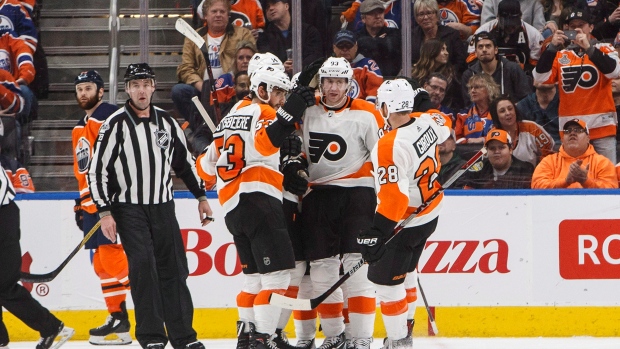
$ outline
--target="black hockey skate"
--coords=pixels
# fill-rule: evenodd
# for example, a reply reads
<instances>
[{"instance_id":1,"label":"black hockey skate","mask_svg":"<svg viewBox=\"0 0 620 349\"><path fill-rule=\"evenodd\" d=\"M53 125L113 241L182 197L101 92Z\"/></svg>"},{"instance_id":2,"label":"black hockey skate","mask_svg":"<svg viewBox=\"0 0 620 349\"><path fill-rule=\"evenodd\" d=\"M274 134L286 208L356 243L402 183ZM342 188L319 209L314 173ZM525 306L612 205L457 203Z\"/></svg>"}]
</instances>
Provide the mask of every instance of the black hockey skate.
<instances>
[{"instance_id":1,"label":"black hockey skate","mask_svg":"<svg viewBox=\"0 0 620 349\"><path fill-rule=\"evenodd\" d=\"M56 349L63 345L63 344L73 336L75 332L74 329L64 326L64 323L61 322L57 330L52 334L48 336L40 338L36 346L36 349ZM58 338L58 342L54 342L56 338Z\"/></svg>"},{"instance_id":2,"label":"black hockey skate","mask_svg":"<svg viewBox=\"0 0 620 349\"><path fill-rule=\"evenodd\" d=\"M185 345L184 349L205 349L205 347L202 342L198 341L196 341Z\"/></svg>"},{"instance_id":3,"label":"black hockey skate","mask_svg":"<svg viewBox=\"0 0 620 349\"><path fill-rule=\"evenodd\" d=\"M106 322L102 325L89 331L90 336L89 343L95 345L126 345L132 343L132 339L129 333L130 327L131 327L126 309L125 302L121 302L121 312L116 312L111 314L107 317ZM105 339L105 337L112 334L115 334L117 338L109 339Z\"/></svg>"},{"instance_id":4,"label":"black hockey skate","mask_svg":"<svg viewBox=\"0 0 620 349\"><path fill-rule=\"evenodd\" d=\"M250 345L250 336L249 332L244 332L245 327L245 323L242 321L237 321L237 340L238 338L236 349L249 349ZM250 328L251 330L251 325Z\"/></svg>"},{"instance_id":5,"label":"black hockey skate","mask_svg":"<svg viewBox=\"0 0 620 349\"><path fill-rule=\"evenodd\" d=\"M297 349L296 347L292 346L286 342L281 339L278 339L278 336L275 332L273 335L260 333L256 332L254 324L250 323L250 349Z\"/></svg>"},{"instance_id":6,"label":"black hockey skate","mask_svg":"<svg viewBox=\"0 0 620 349\"><path fill-rule=\"evenodd\" d=\"M344 332L340 334L340 335L332 337L326 337L322 344L317 348L320 349L345 349L346 345L346 340Z\"/></svg>"},{"instance_id":7,"label":"black hockey skate","mask_svg":"<svg viewBox=\"0 0 620 349\"><path fill-rule=\"evenodd\" d=\"M305 339L302 339L298 340L295 346L296 347L299 349L316 349L315 339L309 339L303 340Z\"/></svg>"}]
</instances>

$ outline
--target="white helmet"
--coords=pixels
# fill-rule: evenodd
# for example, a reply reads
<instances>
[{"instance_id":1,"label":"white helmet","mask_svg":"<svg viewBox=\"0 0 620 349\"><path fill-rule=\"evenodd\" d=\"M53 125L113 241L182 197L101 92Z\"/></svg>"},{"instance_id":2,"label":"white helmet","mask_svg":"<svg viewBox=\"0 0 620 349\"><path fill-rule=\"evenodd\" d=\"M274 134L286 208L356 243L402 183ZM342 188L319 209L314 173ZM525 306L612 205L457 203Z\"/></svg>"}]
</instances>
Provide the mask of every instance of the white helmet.
<instances>
[{"instance_id":1,"label":"white helmet","mask_svg":"<svg viewBox=\"0 0 620 349\"><path fill-rule=\"evenodd\" d=\"M263 66L271 66L279 70L284 72L284 68L283 64L278 57L268 51L267 53L255 53L249 62L248 67L248 75L251 76L259 68Z\"/></svg>"},{"instance_id":2,"label":"white helmet","mask_svg":"<svg viewBox=\"0 0 620 349\"><path fill-rule=\"evenodd\" d=\"M320 79L327 77L340 78L346 78L350 83L353 76L353 70L349 62L345 58L341 57L330 57L323 63L319 70L318 74Z\"/></svg>"},{"instance_id":3,"label":"white helmet","mask_svg":"<svg viewBox=\"0 0 620 349\"><path fill-rule=\"evenodd\" d=\"M387 80L383 82L377 91L376 108L381 111L381 107L385 102L389 114L397 112L411 112L414 107L415 94L412 87L408 81L404 79L397 79L393 80Z\"/></svg>"},{"instance_id":4,"label":"white helmet","mask_svg":"<svg viewBox=\"0 0 620 349\"><path fill-rule=\"evenodd\" d=\"M292 78L291 79L291 87L293 88L297 88L298 86L299 81L299 77L301 73L302 72L297 72L299 73L294 74Z\"/></svg>"},{"instance_id":5,"label":"white helmet","mask_svg":"<svg viewBox=\"0 0 620 349\"><path fill-rule=\"evenodd\" d=\"M271 93L274 87L278 87L288 92L291 88L291 83L286 73L277 69L277 67L271 66L261 66L250 76L250 91L254 92L255 96L265 103L268 103ZM262 83L266 84L266 90L269 96L267 100L260 98L258 94L258 88Z\"/></svg>"}]
</instances>

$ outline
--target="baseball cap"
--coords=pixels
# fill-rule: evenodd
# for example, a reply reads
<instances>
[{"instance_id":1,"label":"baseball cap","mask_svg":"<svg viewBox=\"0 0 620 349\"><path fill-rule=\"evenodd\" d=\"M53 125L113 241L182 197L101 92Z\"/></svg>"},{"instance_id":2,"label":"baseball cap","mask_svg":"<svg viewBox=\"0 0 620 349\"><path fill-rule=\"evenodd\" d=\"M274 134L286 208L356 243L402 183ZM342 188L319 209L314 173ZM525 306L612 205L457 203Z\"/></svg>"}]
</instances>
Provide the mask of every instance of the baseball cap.
<instances>
[{"instance_id":1,"label":"baseball cap","mask_svg":"<svg viewBox=\"0 0 620 349\"><path fill-rule=\"evenodd\" d=\"M352 31L346 30L339 30L334 37L334 45L337 45L341 43L346 42L352 44L352 45L356 44L356 36Z\"/></svg>"},{"instance_id":2,"label":"baseball cap","mask_svg":"<svg viewBox=\"0 0 620 349\"><path fill-rule=\"evenodd\" d=\"M504 26L521 26L521 15L522 15L519 0L502 0L498 6L498 16L500 20Z\"/></svg>"},{"instance_id":3,"label":"baseball cap","mask_svg":"<svg viewBox=\"0 0 620 349\"><path fill-rule=\"evenodd\" d=\"M497 46L495 36L490 33L486 31L482 31L474 35L474 48L480 40L490 40L493 42L494 46Z\"/></svg>"},{"instance_id":4,"label":"baseball cap","mask_svg":"<svg viewBox=\"0 0 620 349\"><path fill-rule=\"evenodd\" d=\"M385 8L384 3L380 0L366 0L364 1L363 1L360 7L360 12L361 14L365 14L370 12L376 9L380 9L385 10Z\"/></svg>"},{"instance_id":5,"label":"baseball cap","mask_svg":"<svg viewBox=\"0 0 620 349\"><path fill-rule=\"evenodd\" d=\"M511 144L511 138L508 133L504 130L500 129L494 129L490 131L486 137L485 143L485 147L486 147L489 141L495 140L505 144Z\"/></svg>"},{"instance_id":6,"label":"baseball cap","mask_svg":"<svg viewBox=\"0 0 620 349\"><path fill-rule=\"evenodd\" d=\"M588 23L591 23L591 18L589 10L586 8L576 8L571 11L567 17L566 22L566 23L570 23L570 21L577 19L583 20L584 21Z\"/></svg>"},{"instance_id":7,"label":"baseball cap","mask_svg":"<svg viewBox=\"0 0 620 349\"><path fill-rule=\"evenodd\" d=\"M578 126L585 130L586 134L589 134L589 131L585 121L578 119L575 118L568 121L564 124L564 129L571 125Z\"/></svg>"}]
</instances>

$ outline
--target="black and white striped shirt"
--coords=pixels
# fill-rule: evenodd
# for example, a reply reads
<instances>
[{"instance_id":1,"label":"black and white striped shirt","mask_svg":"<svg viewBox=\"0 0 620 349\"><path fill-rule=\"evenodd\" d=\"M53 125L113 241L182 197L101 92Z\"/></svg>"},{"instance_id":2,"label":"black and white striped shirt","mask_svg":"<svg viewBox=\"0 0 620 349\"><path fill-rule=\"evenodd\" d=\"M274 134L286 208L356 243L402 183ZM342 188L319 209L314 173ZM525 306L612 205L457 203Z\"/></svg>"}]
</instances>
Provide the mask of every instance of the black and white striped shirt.
<instances>
[{"instance_id":1,"label":"black and white striped shirt","mask_svg":"<svg viewBox=\"0 0 620 349\"><path fill-rule=\"evenodd\" d=\"M0 166L0 206L8 205L15 197L15 190L11 181L7 174L2 166Z\"/></svg>"},{"instance_id":2,"label":"black and white striped shirt","mask_svg":"<svg viewBox=\"0 0 620 349\"><path fill-rule=\"evenodd\" d=\"M100 212L109 211L111 203L152 204L164 203L173 200L173 187L171 168L181 178L196 198L205 196L204 186L196 172L195 164L191 154L187 149L184 133L176 121L167 113L158 107L150 106L150 118L139 118L127 102L124 107L108 117L100 129L88 175L89 186L93 199Z\"/></svg>"}]
</instances>

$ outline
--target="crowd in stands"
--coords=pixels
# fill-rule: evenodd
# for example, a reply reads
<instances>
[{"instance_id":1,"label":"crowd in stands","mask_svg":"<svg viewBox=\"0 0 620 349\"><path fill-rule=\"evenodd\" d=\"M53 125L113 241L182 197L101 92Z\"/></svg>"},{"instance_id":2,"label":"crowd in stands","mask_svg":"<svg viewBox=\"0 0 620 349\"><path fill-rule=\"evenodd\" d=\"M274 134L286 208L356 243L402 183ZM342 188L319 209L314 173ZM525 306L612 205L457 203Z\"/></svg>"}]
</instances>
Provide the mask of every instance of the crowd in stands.
<instances>
[{"instance_id":1,"label":"crowd in stands","mask_svg":"<svg viewBox=\"0 0 620 349\"><path fill-rule=\"evenodd\" d=\"M411 78L414 86L426 89L434 106L453 120L455 152L469 144L486 145L491 131L505 130L510 139L510 153L517 159L536 166L550 154L562 152L566 121L574 119L584 120L593 150L615 164L617 160L617 109L620 104L620 61L616 47L620 47L620 9L607 2L593 2L582 0L414 0L412 4ZM192 0L193 5L200 19L198 31L208 42L208 64L199 48L187 39L184 43L182 61L177 70L178 84L173 87L171 95L178 116L188 121L190 131L205 132L202 119L190 99L198 95L210 115L215 115L215 102L219 103L220 117L249 92L248 65L253 54L269 52L282 62L289 77L293 75L292 51L299 49L303 67L330 56L346 58L355 72L348 96L374 102L377 89L383 81L401 75L401 22L402 0L336 0L302 1L301 47L293 48L292 0ZM35 1L3 0L0 6L0 13L13 22L12 29L7 26L0 27L0 144L3 154L22 162L26 161L22 144L30 121L36 117L37 97L45 99L44 76L39 78L36 59L39 49L36 7ZM335 5L344 5L342 13L331 13Z\"/></svg>"},{"instance_id":2,"label":"crowd in stands","mask_svg":"<svg viewBox=\"0 0 620 349\"><path fill-rule=\"evenodd\" d=\"M565 143L576 134L566 134L566 123L573 119L582 120L588 130L576 136L586 136L594 152L609 160L612 165L616 163L617 107L620 103L620 61L615 46L620 46L620 10L604 2L532 0L416 0L412 2L411 80L415 86L426 88L433 106L453 120L454 135L443 148L447 151L442 157L452 164L465 162L458 149L472 149L476 143L489 149L488 158L453 187L460 188L530 188L532 175L544 159L566 153ZM345 57L355 72L348 96L374 102L378 88L383 81L401 75L401 0L369 0L333 1L302 1L302 65L306 66L320 57ZM226 105L243 97L247 89L233 89L239 68L231 63L237 53L229 53L234 45L238 51L255 43L255 47L246 52L273 53L284 65L287 73L292 77L292 43L291 0L203 0L198 7L210 47L220 45L212 51L211 68L223 74L214 77L219 103ZM172 92L179 113L195 127L198 119L188 100L195 95L201 96L206 105L212 108L213 102L202 83L208 83L202 55L195 47L185 47L183 64L178 69L180 83ZM219 22L209 14L218 8L229 13L228 30L218 29ZM597 184L579 182L580 174L571 172L563 186L597 187ZM346 10L330 17L338 19L335 24L327 22L333 5L345 5ZM185 72L189 69L196 69L190 80ZM179 88L187 91L180 99Z\"/></svg>"}]
</instances>

